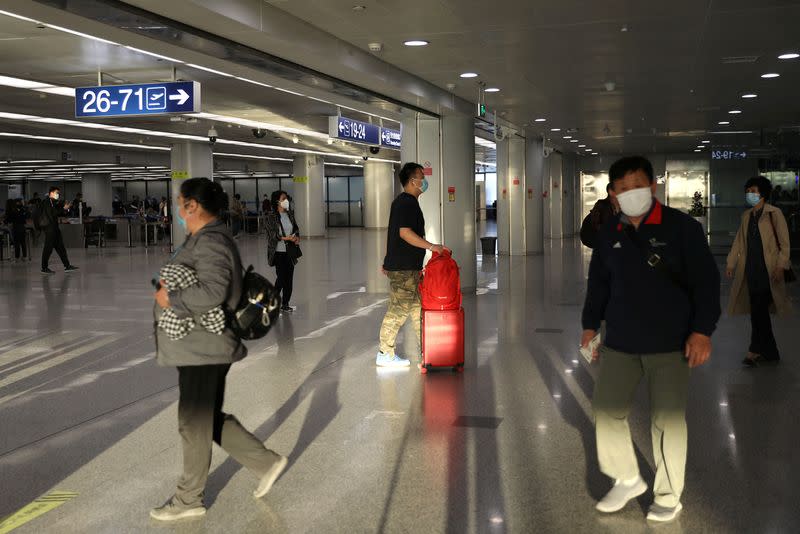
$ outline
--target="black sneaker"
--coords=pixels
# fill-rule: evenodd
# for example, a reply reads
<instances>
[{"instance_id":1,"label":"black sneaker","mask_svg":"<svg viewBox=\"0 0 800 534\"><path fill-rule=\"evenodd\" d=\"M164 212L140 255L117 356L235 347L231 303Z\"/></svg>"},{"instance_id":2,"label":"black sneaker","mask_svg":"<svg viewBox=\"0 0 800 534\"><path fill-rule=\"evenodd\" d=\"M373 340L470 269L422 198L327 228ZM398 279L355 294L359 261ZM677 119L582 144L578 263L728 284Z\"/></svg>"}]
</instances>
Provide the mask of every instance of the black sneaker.
<instances>
[{"instance_id":1,"label":"black sneaker","mask_svg":"<svg viewBox=\"0 0 800 534\"><path fill-rule=\"evenodd\" d=\"M296 309L294 307L286 305L285 305L281 307L281 311L285 312L286 313L294 313L292 312Z\"/></svg>"},{"instance_id":2,"label":"black sneaker","mask_svg":"<svg viewBox=\"0 0 800 534\"><path fill-rule=\"evenodd\" d=\"M54 271L49 269L50 268L46 268L41 270L41 274L52 275L56 273Z\"/></svg>"},{"instance_id":3,"label":"black sneaker","mask_svg":"<svg viewBox=\"0 0 800 534\"><path fill-rule=\"evenodd\" d=\"M65 268L65 270L66 273L74 272L78 270L78 267L74 266L75 265L71 265Z\"/></svg>"}]
</instances>

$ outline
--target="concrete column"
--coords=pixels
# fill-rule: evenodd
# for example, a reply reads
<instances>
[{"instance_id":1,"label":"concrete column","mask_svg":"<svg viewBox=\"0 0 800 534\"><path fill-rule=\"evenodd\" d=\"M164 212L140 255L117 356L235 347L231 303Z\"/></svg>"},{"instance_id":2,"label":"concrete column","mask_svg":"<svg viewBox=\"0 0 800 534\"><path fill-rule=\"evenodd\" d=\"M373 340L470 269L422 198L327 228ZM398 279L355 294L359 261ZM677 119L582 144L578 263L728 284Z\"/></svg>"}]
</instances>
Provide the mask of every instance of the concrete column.
<instances>
[{"instance_id":1,"label":"concrete column","mask_svg":"<svg viewBox=\"0 0 800 534\"><path fill-rule=\"evenodd\" d=\"M544 190L543 184L544 168L543 143L542 139L531 136L526 139L526 208L525 212L526 220L526 253L531 254L540 254L544 252L543 243L544 230L543 225L543 209L544 200L542 194Z\"/></svg>"},{"instance_id":2,"label":"concrete column","mask_svg":"<svg viewBox=\"0 0 800 534\"><path fill-rule=\"evenodd\" d=\"M443 243L453 250L453 256L459 263L462 289L474 291L477 286L475 176L474 169L475 165L474 118L466 115L445 115L442 119L442 178L441 189L443 224Z\"/></svg>"},{"instance_id":3,"label":"concrete column","mask_svg":"<svg viewBox=\"0 0 800 534\"><path fill-rule=\"evenodd\" d=\"M370 229L388 227L389 215L394 195L395 172L392 164L387 162L379 162L367 161L364 165L364 227Z\"/></svg>"},{"instance_id":4,"label":"concrete column","mask_svg":"<svg viewBox=\"0 0 800 534\"><path fill-rule=\"evenodd\" d=\"M577 157L571 153L563 157L562 162L562 185L561 189L562 205L562 237L573 237L576 233L576 224L575 220L576 204L579 200L578 187L576 184L576 177Z\"/></svg>"},{"instance_id":5,"label":"concrete column","mask_svg":"<svg viewBox=\"0 0 800 534\"><path fill-rule=\"evenodd\" d=\"M113 213L112 205L113 199L111 176L110 174L87 174L82 177L82 194L87 206L92 207L91 216L100 216L111 217Z\"/></svg>"},{"instance_id":6,"label":"concrete column","mask_svg":"<svg viewBox=\"0 0 800 534\"><path fill-rule=\"evenodd\" d=\"M545 221L545 234L547 238L554 239L560 239L563 237L562 210L562 158L561 154L553 152L547 159L549 173L544 176L547 184L544 213Z\"/></svg>"},{"instance_id":7,"label":"concrete column","mask_svg":"<svg viewBox=\"0 0 800 534\"><path fill-rule=\"evenodd\" d=\"M422 164L429 183L429 190L420 197L420 204L426 220L426 239L432 243L443 244L453 250L454 257L459 264L462 288L469 291L477 286L477 270L475 250L476 232L475 224L474 159L474 126L472 117L461 115L452 115L437 119L413 113L403 120L403 144L400 157L404 163L412 161Z\"/></svg>"},{"instance_id":8,"label":"concrete column","mask_svg":"<svg viewBox=\"0 0 800 534\"><path fill-rule=\"evenodd\" d=\"M172 188L172 219L173 245L176 246L184 242L186 234L184 230L178 223L178 208L177 200L182 182L187 179L205 177L213 180L213 152L211 143L185 142L173 144L171 152Z\"/></svg>"},{"instance_id":9,"label":"concrete column","mask_svg":"<svg viewBox=\"0 0 800 534\"><path fill-rule=\"evenodd\" d=\"M325 209L323 197L324 177L324 163L322 158L317 155L295 155L293 169L295 217L300 228L300 233L305 237L322 237L326 236L325 219Z\"/></svg>"},{"instance_id":10,"label":"concrete column","mask_svg":"<svg viewBox=\"0 0 800 534\"><path fill-rule=\"evenodd\" d=\"M527 235L526 224L526 204L527 200L526 181L526 158L525 139L516 135L497 143L498 179L498 234L499 250L500 254L523 255L527 253L526 244Z\"/></svg>"}]
</instances>

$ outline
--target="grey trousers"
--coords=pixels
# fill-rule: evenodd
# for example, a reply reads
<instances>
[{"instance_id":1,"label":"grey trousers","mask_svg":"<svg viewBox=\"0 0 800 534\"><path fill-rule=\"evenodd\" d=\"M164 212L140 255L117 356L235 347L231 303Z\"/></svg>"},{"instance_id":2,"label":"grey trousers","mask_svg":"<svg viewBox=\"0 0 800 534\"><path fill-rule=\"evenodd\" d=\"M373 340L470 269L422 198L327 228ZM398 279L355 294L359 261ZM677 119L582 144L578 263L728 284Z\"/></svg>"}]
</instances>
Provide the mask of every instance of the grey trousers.
<instances>
[{"instance_id":1,"label":"grey trousers","mask_svg":"<svg viewBox=\"0 0 800 534\"><path fill-rule=\"evenodd\" d=\"M687 427L685 417L688 390L689 366L681 353L634 355L601 348L600 353L600 372L595 386L593 402L598 456L601 471L611 478L627 480L635 477L640 473L634 451L628 423L628 417L636 388L643 377L647 379L650 399L652 445L656 467L656 474L654 486L655 504L671 508L678 504L684 487L685 469L687 450Z\"/></svg>"},{"instance_id":2,"label":"grey trousers","mask_svg":"<svg viewBox=\"0 0 800 534\"><path fill-rule=\"evenodd\" d=\"M260 478L281 458L277 453L265 448L263 444L243 427L234 416L222 412L226 378L230 365L179 366L179 394L178 419L183 451L183 473L180 477L174 499L175 504L190 507L201 505L212 459L212 441L217 443L233 458Z\"/></svg>"}]
</instances>

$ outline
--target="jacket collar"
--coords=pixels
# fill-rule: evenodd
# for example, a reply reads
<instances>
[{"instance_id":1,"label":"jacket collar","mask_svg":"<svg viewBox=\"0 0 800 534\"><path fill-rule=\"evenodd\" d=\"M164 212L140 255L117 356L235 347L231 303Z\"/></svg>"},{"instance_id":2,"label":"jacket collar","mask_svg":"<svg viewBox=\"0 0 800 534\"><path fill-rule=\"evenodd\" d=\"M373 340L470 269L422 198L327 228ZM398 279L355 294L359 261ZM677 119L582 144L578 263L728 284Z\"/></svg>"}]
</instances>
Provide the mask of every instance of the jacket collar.
<instances>
[{"instance_id":1,"label":"jacket collar","mask_svg":"<svg viewBox=\"0 0 800 534\"><path fill-rule=\"evenodd\" d=\"M641 224L648 225L658 225L662 224L663 212L663 207L657 198L653 198L653 203L651 207ZM630 218L623 213L620 213L619 220L618 231L621 231L623 226L631 225Z\"/></svg>"}]
</instances>

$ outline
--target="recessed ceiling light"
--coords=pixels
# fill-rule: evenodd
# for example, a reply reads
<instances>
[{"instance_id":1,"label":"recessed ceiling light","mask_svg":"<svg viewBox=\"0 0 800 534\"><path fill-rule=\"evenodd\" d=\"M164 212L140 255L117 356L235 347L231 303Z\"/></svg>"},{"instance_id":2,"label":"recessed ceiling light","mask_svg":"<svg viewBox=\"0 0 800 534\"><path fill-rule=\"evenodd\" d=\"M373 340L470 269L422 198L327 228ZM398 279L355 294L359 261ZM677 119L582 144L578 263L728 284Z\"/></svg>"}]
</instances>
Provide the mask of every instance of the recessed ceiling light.
<instances>
[{"instance_id":1,"label":"recessed ceiling light","mask_svg":"<svg viewBox=\"0 0 800 534\"><path fill-rule=\"evenodd\" d=\"M592 152L591 155L596 156L599 154L596 152Z\"/></svg>"},{"instance_id":2,"label":"recessed ceiling light","mask_svg":"<svg viewBox=\"0 0 800 534\"><path fill-rule=\"evenodd\" d=\"M703 144L709 144L712 142L709 140L704 140L700 142Z\"/></svg>"},{"instance_id":3,"label":"recessed ceiling light","mask_svg":"<svg viewBox=\"0 0 800 534\"><path fill-rule=\"evenodd\" d=\"M717 123L720 125L728 125L731 123L728 121L721 121Z\"/></svg>"},{"instance_id":4,"label":"recessed ceiling light","mask_svg":"<svg viewBox=\"0 0 800 534\"><path fill-rule=\"evenodd\" d=\"M740 114L742 113L741 110L731 110L727 113L732 114Z\"/></svg>"},{"instance_id":5,"label":"recessed ceiling light","mask_svg":"<svg viewBox=\"0 0 800 534\"><path fill-rule=\"evenodd\" d=\"M562 130L559 128L551 128L551 131L554 132L559 132Z\"/></svg>"},{"instance_id":6,"label":"recessed ceiling light","mask_svg":"<svg viewBox=\"0 0 800 534\"><path fill-rule=\"evenodd\" d=\"M767 73L762 75L761 74L761 78L767 78L765 79L776 78L780 76L780 74L778 73Z\"/></svg>"},{"instance_id":7,"label":"recessed ceiling light","mask_svg":"<svg viewBox=\"0 0 800 534\"><path fill-rule=\"evenodd\" d=\"M429 43L429 41L423 40L409 40L404 42L405 47L406 46L413 47L418 47L427 46Z\"/></svg>"},{"instance_id":8,"label":"recessed ceiling light","mask_svg":"<svg viewBox=\"0 0 800 534\"><path fill-rule=\"evenodd\" d=\"M467 72L460 74L460 77L463 78L474 78L478 77L478 74L473 72Z\"/></svg>"},{"instance_id":9,"label":"recessed ceiling light","mask_svg":"<svg viewBox=\"0 0 800 534\"><path fill-rule=\"evenodd\" d=\"M696 149L695 148L694 152L698 153L702 151L698 149Z\"/></svg>"},{"instance_id":10,"label":"recessed ceiling light","mask_svg":"<svg viewBox=\"0 0 800 534\"><path fill-rule=\"evenodd\" d=\"M571 139L570 142L573 143L577 143L580 141L576 139Z\"/></svg>"},{"instance_id":11,"label":"recessed ceiling light","mask_svg":"<svg viewBox=\"0 0 800 534\"><path fill-rule=\"evenodd\" d=\"M587 148L586 150L585 148L585 151L590 152L593 150L591 148Z\"/></svg>"},{"instance_id":12,"label":"recessed ceiling light","mask_svg":"<svg viewBox=\"0 0 800 534\"><path fill-rule=\"evenodd\" d=\"M495 87L493 87L485 89L485 92L490 93L495 93L500 91L500 89Z\"/></svg>"},{"instance_id":13,"label":"recessed ceiling light","mask_svg":"<svg viewBox=\"0 0 800 534\"><path fill-rule=\"evenodd\" d=\"M703 149L706 147L703 145L698 145L697 148L699 149Z\"/></svg>"},{"instance_id":14,"label":"recessed ceiling light","mask_svg":"<svg viewBox=\"0 0 800 534\"><path fill-rule=\"evenodd\" d=\"M578 148L585 148L586 146L585 144L582 144L578 145Z\"/></svg>"},{"instance_id":15,"label":"recessed ceiling light","mask_svg":"<svg viewBox=\"0 0 800 534\"><path fill-rule=\"evenodd\" d=\"M750 99L757 98L757 94L753 93L746 93L748 94L743 94L742 97L744 99Z\"/></svg>"},{"instance_id":16,"label":"recessed ceiling light","mask_svg":"<svg viewBox=\"0 0 800 534\"><path fill-rule=\"evenodd\" d=\"M563 139L572 139L572 136L566 135L568 136L563 136Z\"/></svg>"},{"instance_id":17,"label":"recessed ceiling light","mask_svg":"<svg viewBox=\"0 0 800 534\"><path fill-rule=\"evenodd\" d=\"M362 12L366 10L367 9L366 6L362 5L355 5L352 7L353 11L360 12Z\"/></svg>"},{"instance_id":18,"label":"recessed ceiling light","mask_svg":"<svg viewBox=\"0 0 800 534\"><path fill-rule=\"evenodd\" d=\"M791 59L797 59L800 55L800 54L796 53L787 53L779 56L778 55L778 59L784 60Z\"/></svg>"},{"instance_id":19,"label":"recessed ceiling light","mask_svg":"<svg viewBox=\"0 0 800 534\"><path fill-rule=\"evenodd\" d=\"M538 118L534 120L536 121L534 122L540 122L538 123L545 122L546 122L546 119L544 118Z\"/></svg>"}]
</instances>

